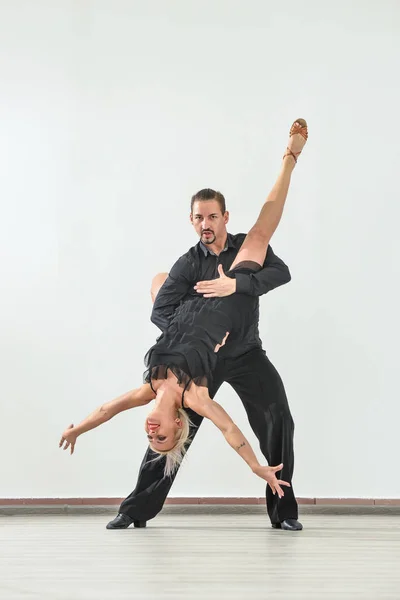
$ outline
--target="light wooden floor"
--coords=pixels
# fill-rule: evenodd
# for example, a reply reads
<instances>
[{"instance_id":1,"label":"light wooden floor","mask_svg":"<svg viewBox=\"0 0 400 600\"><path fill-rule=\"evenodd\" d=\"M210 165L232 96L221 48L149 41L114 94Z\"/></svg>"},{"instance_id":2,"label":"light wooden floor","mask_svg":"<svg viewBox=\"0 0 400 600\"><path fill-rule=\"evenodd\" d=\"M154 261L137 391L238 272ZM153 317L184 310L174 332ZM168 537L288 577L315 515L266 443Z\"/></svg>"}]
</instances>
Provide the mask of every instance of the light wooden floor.
<instances>
[{"instance_id":1,"label":"light wooden floor","mask_svg":"<svg viewBox=\"0 0 400 600\"><path fill-rule=\"evenodd\" d=\"M287 532L270 529L264 515L171 515L165 514L152 521L146 529L109 531L104 528L110 515L28 516L0 516L0 600L89 600L210 599L271 600L356 599L369 600L400 599L400 516L339 516L307 515L302 518L305 529L301 532Z\"/></svg>"}]
</instances>

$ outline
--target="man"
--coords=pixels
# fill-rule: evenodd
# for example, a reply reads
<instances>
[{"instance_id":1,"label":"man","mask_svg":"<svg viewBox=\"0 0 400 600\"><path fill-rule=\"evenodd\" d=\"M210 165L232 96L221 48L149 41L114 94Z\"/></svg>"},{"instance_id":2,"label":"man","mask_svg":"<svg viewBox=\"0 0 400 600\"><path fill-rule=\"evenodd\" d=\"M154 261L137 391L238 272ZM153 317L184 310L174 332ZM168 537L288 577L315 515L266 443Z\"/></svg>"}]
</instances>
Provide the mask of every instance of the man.
<instances>
[{"instance_id":1,"label":"man","mask_svg":"<svg viewBox=\"0 0 400 600\"><path fill-rule=\"evenodd\" d=\"M201 240L175 263L155 299L151 319L162 331L166 329L178 305L194 294L203 294L205 298L241 293L254 296L254 320L250 328L229 336L225 344L218 352L218 361L209 390L210 396L214 396L223 382L229 383L238 394L244 406L251 426L259 441L261 450L270 465L284 463L281 478L291 483L294 467L293 444L294 426L282 381L278 373L265 354L258 334L259 304L258 297L290 281L289 269L273 252L269 246L263 269L256 274L248 275L238 274L235 280L225 276L223 272L228 270L245 238L245 234L229 235L226 228L229 218L223 194L210 189L203 189L192 197L190 219ZM122 503L117 517L107 524L107 529L123 529L133 523L135 527L144 527L147 520L155 517L162 508L175 477L164 477L164 460L153 461L154 455L149 447L142 462L136 488ZM285 490L285 495L280 500L267 486L266 495L268 513L273 527L291 530L302 530L302 524L298 520L298 508L292 487ZM190 435L193 441L203 418L189 410L191 420L194 424ZM156 278L154 284L159 286L165 278Z\"/></svg>"}]
</instances>

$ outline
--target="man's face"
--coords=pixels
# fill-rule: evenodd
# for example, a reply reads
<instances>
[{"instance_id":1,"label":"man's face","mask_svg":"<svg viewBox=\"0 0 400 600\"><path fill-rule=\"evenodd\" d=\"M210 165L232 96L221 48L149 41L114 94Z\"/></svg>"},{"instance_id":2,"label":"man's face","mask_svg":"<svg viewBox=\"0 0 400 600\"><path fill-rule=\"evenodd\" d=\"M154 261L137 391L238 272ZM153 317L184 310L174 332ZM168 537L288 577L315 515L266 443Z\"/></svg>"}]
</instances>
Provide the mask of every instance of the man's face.
<instances>
[{"instance_id":1,"label":"man's face","mask_svg":"<svg viewBox=\"0 0 400 600\"><path fill-rule=\"evenodd\" d=\"M193 210L190 218L193 225L202 242L207 245L224 241L227 234L226 225L229 219L229 212L222 213L219 203L215 200L208 200L206 201L196 201L193 206Z\"/></svg>"}]
</instances>

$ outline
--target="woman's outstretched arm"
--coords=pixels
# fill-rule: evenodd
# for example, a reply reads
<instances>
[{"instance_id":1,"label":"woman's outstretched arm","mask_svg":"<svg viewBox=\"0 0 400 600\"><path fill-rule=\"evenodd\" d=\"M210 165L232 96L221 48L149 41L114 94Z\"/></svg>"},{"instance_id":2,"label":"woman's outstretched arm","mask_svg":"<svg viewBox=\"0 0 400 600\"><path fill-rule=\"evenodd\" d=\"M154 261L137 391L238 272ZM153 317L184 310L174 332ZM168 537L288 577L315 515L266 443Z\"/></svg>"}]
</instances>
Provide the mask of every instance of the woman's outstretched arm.
<instances>
[{"instance_id":1,"label":"woman's outstretched arm","mask_svg":"<svg viewBox=\"0 0 400 600\"><path fill-rule=\"evenodd\" d=\"M70 453L73 454L77 437L86 432L99 426L121 412L132 408L148 404L155 396L149 384L145 384L138 388L130 391L123 395L118 397L111 401L103 404L82 421L79 425L75 426L72 423L64 432L59 443L59 447L65 450L70 447Z\"/></svg>"},{"instance_id":2,"label":"woman's outstretched arm","mask_svg":"<svg viewBox=\"0 0 400 600\"><path fill-rule=\"evenodd\" d=\"M247 463L254 473L266 481L270 486L274 494L277 493L280 498L285 494L280 486L285 486L290 487L290 483L277 479L276 474L282 469L283 464L274 467L270 466L261 466L250 444L241 431L223 408L209 397L206 388L199 388L193 384L190 389L185 394L185 402L187 406L202 416L210 419L223 434L226 440L229 444L242 458Z\"/></svg>"}]
</instances>

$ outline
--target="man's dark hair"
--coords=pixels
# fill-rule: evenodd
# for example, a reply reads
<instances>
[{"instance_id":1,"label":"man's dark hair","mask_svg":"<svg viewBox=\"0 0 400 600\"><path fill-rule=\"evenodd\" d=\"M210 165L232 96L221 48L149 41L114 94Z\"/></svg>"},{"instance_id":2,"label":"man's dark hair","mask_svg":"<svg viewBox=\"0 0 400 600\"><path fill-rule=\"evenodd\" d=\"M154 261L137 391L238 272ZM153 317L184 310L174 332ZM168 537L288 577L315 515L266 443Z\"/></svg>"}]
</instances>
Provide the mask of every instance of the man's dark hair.
<instances>
[{"instance_id":1,"label":"man's dark hair","mask_svg":"<svg viewBox=\"0 0 400 600\"><path fill-rule=\"evenodd\" d=\"M224 196L219 192L209 188L198 191L195 195L192 196L191 201L191 214L193 211L193 206L195 202L201 201L205 201L216 200L220 207L222 214L226 213L226 204Z\"/></svg>"}]
</instances>

